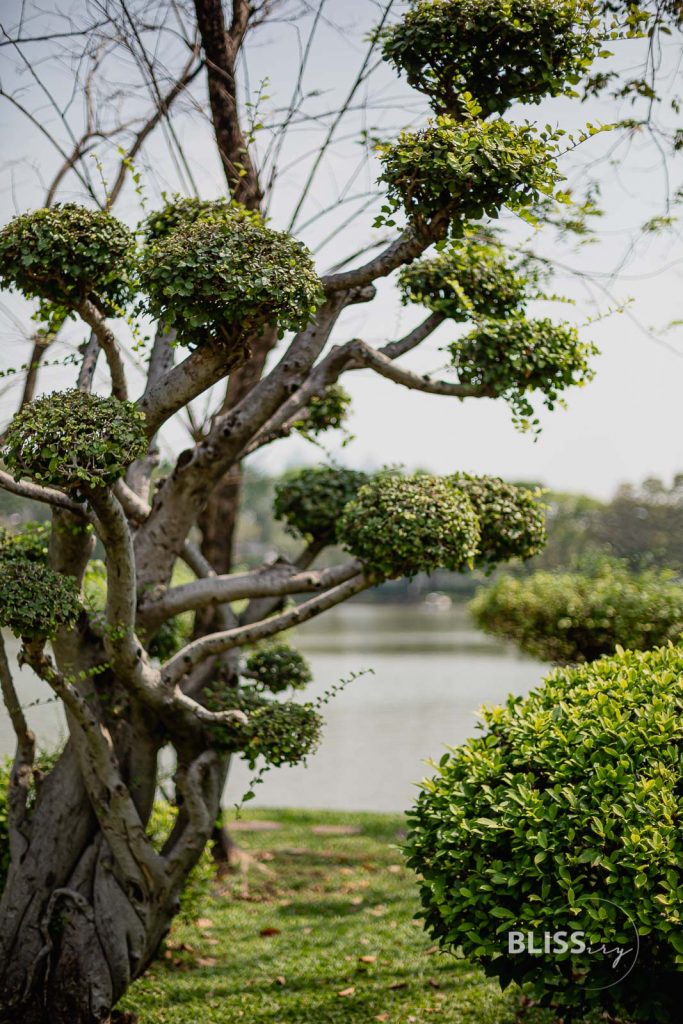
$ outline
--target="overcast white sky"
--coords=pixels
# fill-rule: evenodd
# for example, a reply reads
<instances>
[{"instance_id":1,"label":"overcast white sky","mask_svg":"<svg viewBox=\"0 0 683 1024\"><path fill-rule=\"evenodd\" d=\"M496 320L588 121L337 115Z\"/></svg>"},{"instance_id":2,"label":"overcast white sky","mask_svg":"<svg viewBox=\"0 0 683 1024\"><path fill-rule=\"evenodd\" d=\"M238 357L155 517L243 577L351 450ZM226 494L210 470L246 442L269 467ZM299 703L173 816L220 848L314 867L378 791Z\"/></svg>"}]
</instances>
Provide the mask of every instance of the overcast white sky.
<instances>
[{"instance_id":1,"label":"overcast white sky","mask_svg":"<svg viewBox=\"0 0 683 1024\"><path fill-rule=\"evenodd\" d=\"M646 333L682 317L683 243L678 229L640 243L616 282L610 279L638 225L664 212L665 180L659 154L645 137L621 145L608 161L615 137L601 136L581 148L567 165L570 183L583 181L590 165L603 182L603 203L607 211L600 242L574 252L550 236L535 241L538 250L589 276L558 275L553 288L576 299L576 306L542 306L537 312L582 322L632 297L628 313L615 313L583 329L600 347L596 380L585 389L567 392L568 409L542 415L543 431L538 440L515 431L505 403L479 400L468 403L407 391L368 372L348 375L344 383L355 399L350 428L357 438L342 451L330 445L344 463L367 467L396 462L449 473L457 469L542 481L555 488L608 496L619 483L656 475L666 478L683 469L682 389L683 379L683 328L673 328L657 341ZM371 186L377 167L359 165L362 148L345 134L360 128L391 136L398 125L420 120L421 101L384 68L372 80L370 109L351 115L339 130L339 141L321 170L298 225L334 202L345 179L358 166L360 171L350 192L362 192ZM328 0L327 12L342 30L322 27L303 87L321 94L308 100L309 110L333 110L348 89L364 51L363 35L377 17L372 0ZM0 132L9 164L0 191L0 220L40 203L55 160L43 137L6 104L0 104ZM298 65L297 37L291 26L277 25L254 37L249 50L249 79L253 95L267 77L265 113L287 104ZM336 341L358 335L376 343L400 335L425 315L421 308L402 309L391 282L382 282L376 302L347 312L335 332ZM320 141L320 121L313 130L300 125L290 134L271 213L275 227L285 226ZM329 239L318 255L321 272L374 237L368 212L349 228L343 226L352 206L340 205L300 234L311 247ZM205 123L187 115L178 121L178 129L203 196L221 195L224 186ZM581 104L562 99L514 114L574 128L588 120L608 122L620 113L611 102ZM161 133L147 152L148 205L156 204L161 189L178 190L179 182ZM295 462L319 460L320 452L298 439L275 445L258 458L258 464L274 473ZM441 350L454 331L445 324L433 339L405 362L423 371L437 371L446 360ZM15 325L4 315L1 360L14 366L25 358ZM53 95L64 96L69 85L67 72L41 64ZM3 85L29 82L25 71L19 76L15 58L4 50ZM136 198L130 190L116 213L132 223L136 220ZM618 60L623 67L640 58L638 44L623 44ZM528 240L529 230L507 218L505 222L516 245ZM44 387L68 386L70 376L58 370L45 377ZM17 297L2 296L6 308L22 316L28 307ZM183 445L183 432L176 426L167 435L169 451ZM2 20L11 26L19 4L4 0ZM675 39L666 60L667 67L676 61L681 39ZM683 177L683 166L672 163L669 169L673 184ZM4 420L12 413L12 394L3 398ZM46 124L55 119L46 102L40 108ZM205 101L203 82L193 92L199 102ZM78 195L72 182L63 198ZM47 52L26 50L36 60Z\"/></svg>"}]
</instances>

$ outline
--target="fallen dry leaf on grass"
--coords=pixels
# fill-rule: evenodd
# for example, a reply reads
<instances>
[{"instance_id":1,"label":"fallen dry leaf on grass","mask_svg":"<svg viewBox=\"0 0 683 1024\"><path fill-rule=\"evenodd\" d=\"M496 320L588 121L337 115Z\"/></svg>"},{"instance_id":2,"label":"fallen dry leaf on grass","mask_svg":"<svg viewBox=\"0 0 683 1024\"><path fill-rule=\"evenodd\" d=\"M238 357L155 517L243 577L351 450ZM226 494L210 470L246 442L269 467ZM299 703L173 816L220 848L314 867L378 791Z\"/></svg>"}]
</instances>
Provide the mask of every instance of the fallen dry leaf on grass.
<instances>
[{"instance_id":1,"label":"fallen dry leaf on grass","mask_svg":"<svg viewBox=\"0 0 683 1024\"><path fill-rule=\"evenodd\" d=\"M396 982L389 985L389 989L392 990L402 989L407 987L408 983L404 981L400 982Z\"/></svg>"},{"instance_id":2,"label":"fallen dry leaf on grass","mask_svg":"<svg viewBox=\"0 0 683 1024\"><path fill-rule=\"evenodd\" d=\"M206 929L214 927L214 923L211 919L205 918L199 918L196 922L196 926L201 929Z\"/></svg>"},{"instance_id":3,"label":"fallen dry leaf on grass","mask_svg":"<svg viewBox=\"0 0 683 1024\"><path fill-rule=\"evenodd\" d=\"M355 986L350 986L338 992L337 995L340 997L349 997L355 993Z\"/></svg>"},{"instance_id":4,"label":"fallen dry leaf on grass","mask_svg":"<svg viewBox=\"0 0 683 1024\"><path fill-rule=\"evenodd\" d=\"M396 864L390 864L387 869L389 873L396 874L400 874L403 870L403 866Z\"/></svg>"},{"instance_id":5,"label":"fallen dry leaf on grass","mask_svg":"<svg viewBox=\"0 0 683 1024\"><path fill-rule=\"evenodd\" d=\"M265 927L258 932L261 937L268 937L275 936L281 934L281 930L275 927Z\"/></svg>"},{"instance_id":6,"label":"fallen dry leaf on grass","mask_svg":"<svg viewBox=\"0 0 683 1024\"><path fill-rule=\"evenodd\" d=\"M216 958L210 957L196 959L196 964L201 967L211 967L216 966L217 962Z\"/></svg>"},{"instance_id":7,"label":"fallen dry leaf on grass","mask_svg":"<svg viewBox=\"0 0 683 1024\"><path fill-rule=\"evenodd\" d=\"M285 976L281 975L277 976L276 975L275 981L277 985L283 986L286 984L286 980Z\"/></svg>"},{"instance_id":8,"label":"fallen dry leaf on grass","mask_svg":"<svg viewBox=\"0 0 683 1024\"><path fill-rule=\"evenodd\" d=\"M371 964L376 962L377 957L373 955L362 955L358 957L359 962L367 964Z\"/></svg>"},{"instance_id":9,"label":"fallen dry leaf on grass","mask_svg":"<svg viewBox=\"0 0 683 1024\"><path fill-rule=\"evenodd\" d=\"M389 1020L389 1014L387 1013L383 1013L376 1015L373 1019L380 1022L385 1022Z\"/></svg>"}]
</instances>

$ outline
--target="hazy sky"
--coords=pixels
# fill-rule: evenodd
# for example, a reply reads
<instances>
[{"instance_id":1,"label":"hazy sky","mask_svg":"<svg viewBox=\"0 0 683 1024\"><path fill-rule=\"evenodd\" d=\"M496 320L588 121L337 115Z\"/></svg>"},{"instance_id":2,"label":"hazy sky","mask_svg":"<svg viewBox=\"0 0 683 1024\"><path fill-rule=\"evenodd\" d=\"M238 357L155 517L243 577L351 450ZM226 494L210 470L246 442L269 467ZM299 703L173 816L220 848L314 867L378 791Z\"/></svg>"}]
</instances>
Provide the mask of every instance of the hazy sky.
<instances>
[{"instance_id":1,"label":"hazy sky","mask_svg":"<svg viewBox=\"0 0 683 1024\"><path fill-rule=\"evenodd\" d=\"M599 243L574 250L550 235L533 241L538 250L587 276L559 273L552 288L575 299L575 306L543 304L536 312L583 323L632 298L628 311L605 316L582 329L600 347L596 379L585 389L566 392L568 409L542 414L543 431L538 440L515 431L506 403L486 400L466 402L408 391L367 372L350 374L343 380L354 400L350 429L357 438L342 451L329 444L343 462L368 467L397 462L448 473L458 469L542 481L553 487L608 496L619 482L657 475L668 478L683 468L682 402L683 334L676 326L657 341L647 334L683 317L683 244L678 228L641 242L628 258L618 281L609 276L627 252L636 227L664 212L665 180L659 153L644 133L619 145L614 135L600 136L583 146L566 162L569 184L581 186L590 172L601 179L605 214ZM337 201L349 175L356 174L347 196L370 190L378 167L363 160L357 130L392 137L400 126L423 119L424 103L385 67L369 80L367 108L354 111L338 128L338 141L323 164L295 231L318 252L321 272L372 240L372 212L361 213L353 225L345 225L354 203ZM275 227L285 227L329 121L325 112L336 109L354 77L365 48L364 34L377 17L372 0L328 0L325 14L338 26L322 25L302 87L308 93L307 110L324 115L314 123L295 123L284 148L271 213ZM2 221L40 202L56 160L43 137L7 105L0 104L0 133L10 144L0 200ZM253 37L247 65L252 96L267 78L262 108L265 121L279 120L276 110L287 105L299 64L298 38L292 25L278 24ZM333 336L340 342L356 336L378 343L400 335L426 315L419 307L401 308L392 282L382 282L376 302L346 312ZM205 120L183 115L177 128L202 195L218 196L224 188ZM575 129L587 120L607 122L624 112L609 101L582 104L562 98L514 114ZM178 176L161 133L157 134L143 164L148 206L156 205L161 189L179 190ZM300 439L274 445L257 462L273 472L299 461L318 461L320 452ZM423 372L440 370L446 360L442 349L456 329L445 324L430 342L404 361ZM3 319L3 364L15 365L25 357L9 312ZM16 56L3 51L2 86L28 85L27 71L18 72ZM54 97L66 96L68 73L47 63L40 63ZM510 217L503 220L515 245L528 243L530 230ZM137 216L137 199L130 189L116 212L133 224ZM622 67L637 62L643 52L638 44L622 44L618 59ZM72 378L63 371L52 371L43 386L66 386ZM5 308L23 316L28 306L16 297L3 296ZM166 438L170 450L183 444L183 430L172 426ZM11 26L18 4L4 0L2 21ZM676 61L681 40L674 38L664 59L667 67ZM680 164L668 167L673 186L683 176ZM47 125L55 119L46 101L39 107ZM198 103L205 104L203 81L192 92ZM4 399L4 419L12 413L13 392ZM304 223L328 205L333 208L313 224ZM79 195L71 180L64 199ZM35 60L47 53L37 49L25 51ZM361 89L353 105L361 105L367 93ZM262 151L267 135L258 136Z\"/></svg>"}]
</instances>

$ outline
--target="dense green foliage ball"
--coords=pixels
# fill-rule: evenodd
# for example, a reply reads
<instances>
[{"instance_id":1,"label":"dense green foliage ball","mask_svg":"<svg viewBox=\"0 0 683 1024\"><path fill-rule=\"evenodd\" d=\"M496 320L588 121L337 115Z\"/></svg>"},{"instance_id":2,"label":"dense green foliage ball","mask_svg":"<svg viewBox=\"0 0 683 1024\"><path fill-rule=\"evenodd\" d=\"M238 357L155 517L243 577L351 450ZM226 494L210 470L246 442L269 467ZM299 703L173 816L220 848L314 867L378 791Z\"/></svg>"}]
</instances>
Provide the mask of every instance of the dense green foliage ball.
<instances>
[{"instance_id":1,"label":"dense green foliage ball","mask_svg":"<svg viewBox=\"0 0 683 1024\"><path fill-rule=\"evenodd\" d=\"M285 641L276 640L263 644L250 655L246 662L246 674L263 688L273 693L279 693L289 688L303 689L312 682L313 677L309 664L301 653Z\"/></svg>"},{"instance_id":2,"label":"dense green foliage ball","mask_svg":"<svg viewBox=\"0 0 683 1024\"><path fill-rule=\"evenodd\" d=\"M474 565L487 569L514 558L527 559L538 553L543 547L546 539L544 506L539 503L540 492L512 484L495 477L479 477L458 473L447 478L460 491L467 495L478 518L481 533Z\"/></svg>"},{"instance_id":3,"label":"dense green foliage ball","mask_svg":"<svg viewBox=\"0 0 683 1024\"><path fill-rule=\"evenodd\" d=\"M436 111L457 114L463 113L462 93L470 93L481 104L486 114L503 112L513 101L538 102L541 98L566 92L588 70L601 42L594 0L416 0L401 21L385 30L382 36L384 57L405 74L410 85L428 95Z\"/></svg>"},{"instance_id":4,"label":"dense green foliage ball","mask_svg":"<svg viewBox=\"0 0 683 1024\"><path fill-rule=\"evenodd\" d=\"M303 245L289 235L243 219L227 217L215 219L199 219L149 243L142 254L140 273L142 288L147 293L146 311L166 326L176 330L179 343L192 347L208 342L231 344L246 333L268 325L276 326L280 331L303 328L312 318L321 300L320 284L310 255Z\"/></svg>"},{"instance_id":5,"label":"dense green foliage ball","mask_svg":"<svg viewBox=\"0 0 683 1024\"><path fill-rule=\"evenodd\" d=\"M438 215L448 216L451 233L455 236L462 234L466 222L487 216L495 218L503 206L516 210L528 207L544 196L553 194L559 178L556 163L556 145L550 132L538 130L530 124L516 125L499 118L487 122L472 116L461 122L442 114L430 122L427 128L417 132L403 131L395 142L383 144L378 148L383 169L379 181L385 185L390 212L402 208L417 227Z\"/></svg>"},{"instance_id":6,"label":"dense green foliage ball","mask_svg":"<svg viewBox=\"0 0 683 1024\"><path fill-rule=\"evenodd\" d=\"M410 577L439 568L459 571L471 565L476 555L479 538L478 519L467 495L444 479L421 473L408 477L391 474L383 474L361 487L355 499L346 505L339 524L338 537L351 553L362 560L370 571L387 578Z\"/></svg>"},{"instance_id":7,"label":"dense green foliage ball","mask_svg":"<svg viewBox=\"0 0 683 1024\"><path fill-rule=\"evenodd\" d=\"M254 686L246 686L238 690L224 689L214 694L207 692L207 706L214 710L237 709L244 711L247 716L247 722L213 727L214 741L217 747L239 754L253 768L260 757L268 767L299 764L318 747L324 721L311 703L301 704L289 701L279 702L265 697L260 689Z\"/></svg>"},{"instance_id":8,"label":"dense green foliage ball","mask_svg":"<svg viewBox=\"0 0 683 1024\"><path fill-rule=\"evenodd\" d=\"M14 219L0 231L0 281L5 287L14 286L25 295L71 309L86 298L94 299L107 312L117 312L131 297L130 273L134 262L135 246L134 237L125 225L105 211L88 209L76 204L57 204L52 207L26 213Z\"/></svg>"},{"instance_id":9,"label":"dense green foliage ball","mask_svg":"<svg viewBox=\"0 0 683 1024\"><path fill-rule=\"evenodd\" d=\"M541 393L545 405L551 410L564 390L571 386L581 386L593 379L594 373L588 362L599 350L591 343L581 341L576 328L567 324L556 324L548 319L527 320L523 315L513 315L503 320L485 319L463 337L451 343L449 349L461 384L485 387L492 396L508 399L517 422L524 424L534 411L527 395L532 392Z\"/></svg>"},{"instance_id":10,"label":"dense green foliage ball","mask_svg":"<svg viewBox=\"0 0 683 1024\"><path fill-rule=\"evenodd\" d=\"M305 436L310 435L316 435L327 430L340 429L346 420L351 402L351 397L345 389L339 384L334 384L327 387L322 395L312 397L305 408L306 416L295 424L296 429Z\"/></svg>"},{"instance_id":11,"label":"dense green foliage ball","mask_svg":"<svg viewBox=\"0 0 683 1024\"><path fill-rule=\"evenodd\" d=\"M78 588L74 579L57 573L38 562L15 557L8 560L0 557L0 625L7 627L20 638L31 638L40 636L53 637L59 628L74 625L81 611Z\"/></svg>"},{"instance_id":12,"label":"dense green foliage ball","mask_svg":"<svg viewBox=\"0 0 683 1024\"><path fill-rule=\"evenodd\" d=\"M339 520L344 507L357 493L359 489L369 479L366 473L332 466L319 466L294 471L286 476L276 487L273 507L276 518L284 520L289 533L329 544L336 539Z\"/></svg>"},{"instance_id":13,"label":"dense green foliage ball","mask_svg":"<svg viewBox=\"0 0 683 1024\"><path fill-rule=\"evenodd\" d=\"M633 575L621 564L605 561L591 574L565 572L556 574L541 572L519 579L503 577L478 593L471 605L475 621L486 632L514 641L524 652L543 660L562 664L589 661L613 652L617 646L640 650L679 640L683 629L683 586L673 581L670 573L653 570Z\"/></svg>"},{"instance_id":14,"label":"dense green foliage ball","mask_svg":"<svg viewBox=\"0 0 683 1024\"><path fill-rule=\"evenodd\" d=\"M525 982L533 998L582 1011L592 1004L638 1022L675 1019L657 1016L658 985L648 971L682 969L683 848L681 771L683 752L683 648L665 647L648 652L624 652L575 669L558 670L526 698L510 697L505 706L483 710L486 732L443 756L433 778L424 781L416 804L409 814L408 863L421 875L420 888L427 930L445 949L461 951L503 982ZM590 944L634 944L635 936L624 915L636 922L641 938L639 961L631 974L612 987L591 991L576 973L589 965L568 953L549 956L507 954L508 930L535 931L538 936L564 928L585 931Z\"/></svg>"},{"instance_id":15,"label":"dense green foliage ball","mask_svg":"<svg viewBox=\"0 0 683 1024\"><path fill-rule=\"evenodd\" d=\"M469 234L458 240L454 240L434 256L418 260L402 268L398 280L403 303L418 303L455 321L464 321L477 317L503 318L524 307L529 299L537 296L538 275L531 267L522 267L499 242L492 238L478 238Z\"/></svg>"},{"instance_id":16,"label":"dense green foliage ball","mask_svg":"<svg viewBox=\"0 0 683 1024\"><path fill-rule=\"evenodd\" d=\"M28 476L41 483L67 488L113 484L133 461L146 454L145 417L132 403L122 402L114 397L105 398L75 389L46 395L25 406L12 420L6 432L3 456L8 468L16 477Z\"/></svg>"},{"instance_id":17,"label":"dense green foliage ball","mask_svg":"<svg viewBox=\"0 0 683 1024\"><path fill-rule=\"evenodd\" d=\"M164 203L164 207L149 214L142 223L141 228L144 240L148 244L166 237L179 230L185 229L196 222L229 222L244 221L257 225L263 225L263 220L259 212L251 210L229 199L204 200L199 198L175 195Z\"/></svg>"},{"instance_id":18,"label":"dense green foliage ball","mask_svg":"<svg viewBox=\"0 0 683 1024\"><path fill-rule=\"evenodd\" d=\"M24 524L18 531L13 533L0 526L0 559L7 561L22 559L47 565L49 540L51 531L49 522L44 522L31 521Z\"/></svg>"}]
</instances>

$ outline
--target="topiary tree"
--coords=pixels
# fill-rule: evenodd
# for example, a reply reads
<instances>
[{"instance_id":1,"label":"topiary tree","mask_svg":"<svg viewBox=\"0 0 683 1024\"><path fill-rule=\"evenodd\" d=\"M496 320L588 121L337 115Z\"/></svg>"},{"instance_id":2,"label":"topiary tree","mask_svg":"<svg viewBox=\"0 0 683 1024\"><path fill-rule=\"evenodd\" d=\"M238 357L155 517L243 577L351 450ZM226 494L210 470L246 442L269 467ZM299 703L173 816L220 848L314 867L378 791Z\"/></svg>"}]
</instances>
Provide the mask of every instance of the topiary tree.
<instances>
[{"instance_id":1,"label":"topiary tree","mask_svg":"<svg viewBox=\"0 0 683 1024\"><path fill-rule=\"evenodd\" d=\"M555 573L539 572L523 578L503 576L490 587L481 589L470 605L476 624L486 632L515 642L522 651L542 660L564 664L590 661L613 652L619 646L639 651L668 642L679 642L683 633L683 588L671 572L652 570L633 575L623 563L603 558L592 571Z\"/></svg>"},{"instance_id":2,"label":"topiary tree","mask_svg":"<svg viewBox=\"0 0 683 1024\"><path fill-rule=\"evenodd\" d=\"M562 1020L580 1022L590 1010L602 1011L599 1019L651 1022L674 1020L679 1005L683 948L680 913L683 878L681 759L683 744L681 680L683 649L669 645L647 652L622 652L573 669L558 670L526 698L510 697L505 705L483 710L483 734L443 756L410 813L406 852L409 864L419 873L426 928L445 950L460 950L506 986L515 980L540 1005L553 1007Z\"/></svg>"},{"instance_id":3,"label":"topiary tree","mask_svg":"<svg viewBox=\"0 0 683 1024\"><path fill-rule=\"evenodd\" d=\"M602 30L590 3L488 0L481 20L472 3L417 3L390 29L386 13L367 58L378 48L426 94L435 117L378 145L380 225L392 237L369 258L362 254L321 275L303 243L266 223L264 193L279 178L255 143L256 120L246 123L237 95L237 63L246 34L268 19L271 5L234 0L229 21L219 0L198 0L171 12L201 44L131 144L105 198L95 190L80 148L55 179L77 174L102 211L68 203L23 214L0 231L0 279L39 303L56 331L67 318L90 327L74 388L25 401L6 432L1 487L50 507L52 518L47 557L43 545L0 560L1 622L21 638L23 659L50 686L66 708L70 740L31 803L27 802L34 746L5 657L0 658L1 689L18 738L9 796L10 863L0 906L0 1022L91 1024L105 1021L126 987L146 969L177 910L179 894L211 835L232 755L275 765L300 761L317 743L321 724L315 705L277 696L306 682L309 673L295 653L274 643L279 635L386 579L445 566L456 570L534 554L544 539L536 495L494 479L385 472L370 476L330 465L298 472L279 489L274 510L303 541L301 554L245 572L232 571L231 548L242 461L290 433L338 426L347 404L338 379L362 368L402 387L457 400L484 398L509 401L518 420L528 419L531 395L551 405L567 387L590 380L592 347L567 326L527 317L527 304L538 292L538 276L507 252L489 224L505 207L529 217L540 203L552 206L559 181L559 134L502 118L510 104L568 90L599 47ZM110 211L135 156L180 93L201 73L208 88L210 118L229 199L168 199L132 233ZM375 347L358 338L326 347L344 311L374 299L376 284L397 271L403 300L427 306L427 318L403 337ZM469 324L469 333L451 344L450 373L442 380L408 369L400 361L448 321ZM137 47L152 31L146 12L113 3L93 33L93 52L105 52L99 32L115 47ZM161 747L174 752L176 815L163 842L148 835ZM190 415L192 445L174 456L167 474L153 479L159 432L181 411ZM146 358L142 393L130 402L129 354ZM98 352L104 353L111 394L92 393ZM193 399L217 394L222 393L203 424L192 415ZM323 547L347 550L325 569L312 564ZM92 570L95 541L104 552L105 569ZM102 602L82 599L87 576ZM543 56L531 59L531 37L543 40ZM131 351L122 339L129 324L136 328ZM145 333L151 321L157 333L148 348ZM429 45L414 41L425 23ZM156 49L164 53L165 22ZM239 652L257 648L243 665ZM191 571L178 581L179 562Z\"/></svg>"}]
</instances>

